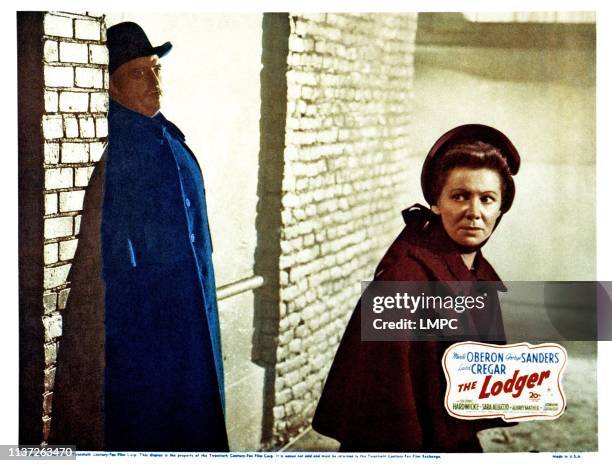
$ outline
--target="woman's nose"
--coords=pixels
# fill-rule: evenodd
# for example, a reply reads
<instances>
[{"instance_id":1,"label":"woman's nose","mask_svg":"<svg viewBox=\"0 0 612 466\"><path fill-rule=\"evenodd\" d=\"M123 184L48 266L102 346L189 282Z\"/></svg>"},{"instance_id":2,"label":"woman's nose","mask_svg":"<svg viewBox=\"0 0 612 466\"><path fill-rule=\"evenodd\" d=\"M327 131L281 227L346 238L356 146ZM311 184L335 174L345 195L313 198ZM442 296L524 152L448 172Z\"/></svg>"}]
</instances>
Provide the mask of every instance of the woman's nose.
<instances>
[{"instance_id":1,"label":"woman's nose","mask_svg":"<svg viewBox=\"0 0 612 466\"><path fill-rule=\"evenodd\" d=\"M471 199L470 201L469 199L466 215L469 219L479 219L481 216L481 204L479 200L477 199Z\"/></svg>"}]
</instances>

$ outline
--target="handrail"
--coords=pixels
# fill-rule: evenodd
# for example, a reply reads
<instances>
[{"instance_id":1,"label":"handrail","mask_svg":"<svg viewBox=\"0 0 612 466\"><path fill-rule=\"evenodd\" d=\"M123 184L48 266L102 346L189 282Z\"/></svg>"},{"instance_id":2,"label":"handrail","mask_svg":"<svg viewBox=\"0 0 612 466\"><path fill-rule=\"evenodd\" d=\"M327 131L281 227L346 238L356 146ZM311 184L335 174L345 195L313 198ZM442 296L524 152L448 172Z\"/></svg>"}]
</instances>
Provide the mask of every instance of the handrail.
<instances>
[{"instance_id":1,"label":"handrail","mask_svg":"<svg viewBox=\"0 0 612 466\"><path fill-rule=\"evenodd\" d=\"M235 296L239 294L259 288L264 285L264 277L257 275L253 276L223 285L217 288L217 300L220 301Z\"/></svg>"}]
</instances>

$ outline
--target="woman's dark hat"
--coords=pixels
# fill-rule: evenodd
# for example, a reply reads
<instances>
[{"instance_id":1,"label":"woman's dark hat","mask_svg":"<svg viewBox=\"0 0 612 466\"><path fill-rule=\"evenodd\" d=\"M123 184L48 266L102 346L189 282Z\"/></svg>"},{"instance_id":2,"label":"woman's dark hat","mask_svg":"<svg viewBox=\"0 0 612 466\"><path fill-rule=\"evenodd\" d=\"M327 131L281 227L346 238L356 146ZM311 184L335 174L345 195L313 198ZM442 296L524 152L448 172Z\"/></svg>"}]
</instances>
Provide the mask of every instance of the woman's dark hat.
<instances>
[{"instance_id":1,"label":"woman's dark hat","mask_svg":"<svg viewBox=\"0 0 612 466\"><path fill-rule=\"evenodd\" d=\"M512 175L516 175L520 166L520 156L517 150L509 139L500 131L490 126L479 124L466 124L452 129L441 136L434 144L427 155L422 168L421 179L421 184L423 193L426 200L430 205L434 205L437 201L433 192L434 184L432 178L437 159L444 155L449 146L463 140L476 140L490 144L499 149L506 160L507 164Z\"/></svg>"},{"instance_id":2,"label":"woman's dark hat","mask_svg":"<svg viewBox=\"0 0 612 466\"><path fill-rule=\"evenodd\" d=\"M172 43L168 42L156 47L152 46L144 30L137 24L133 22L121 22L107 29L107 47L109 51L109 73L111 74L122 65L133 59L154 55L158 55L160 58L168 53L172 47Z\"/></svg>"}]
</instances>

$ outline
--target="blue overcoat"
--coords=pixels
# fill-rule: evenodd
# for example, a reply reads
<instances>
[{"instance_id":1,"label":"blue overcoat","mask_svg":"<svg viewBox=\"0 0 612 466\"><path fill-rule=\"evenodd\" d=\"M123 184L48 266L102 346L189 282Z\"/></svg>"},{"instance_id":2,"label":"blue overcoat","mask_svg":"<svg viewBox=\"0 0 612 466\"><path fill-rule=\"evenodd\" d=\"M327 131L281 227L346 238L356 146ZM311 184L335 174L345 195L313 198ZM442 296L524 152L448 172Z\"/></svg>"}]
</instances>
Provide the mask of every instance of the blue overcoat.
<instances>
[{"instance_id":1,"label":"blue overcoat","mask_svg":"<svg viewBox=\"0 0 612 466\"><path fill-rule=\"evenodd\" d=\"M101 227L103 274L105 285L105 343L106 361L104 390L105 450L126 450L227 451L228 445L224 417L224 391L220 336L212 257L212 244L208 225L203 178L196 160L179 129L160 114L150 119L111 100L108 118L109 137Z\"/></svg>"}]
</instances>

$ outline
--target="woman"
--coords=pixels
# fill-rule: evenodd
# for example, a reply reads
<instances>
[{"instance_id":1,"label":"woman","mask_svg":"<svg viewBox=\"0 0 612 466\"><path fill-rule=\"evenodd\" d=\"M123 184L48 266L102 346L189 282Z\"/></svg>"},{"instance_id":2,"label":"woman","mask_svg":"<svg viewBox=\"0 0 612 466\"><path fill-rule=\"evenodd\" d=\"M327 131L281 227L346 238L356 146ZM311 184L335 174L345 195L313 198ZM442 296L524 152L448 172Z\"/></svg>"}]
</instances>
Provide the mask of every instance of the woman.
<instances>
[{"instance_id":1,"label":"woman","mask_svg":"<svg viewBox=\"0 0 612 466\"><path fill-rule=\"evenodd\" d=\"M436 341L411 341L389 342L361 340L360 304L352 316L333 363L313 420L314 430L341 441L341 451L396 451L473 452L483 451L475 433L482 429L510 425L500 420L459 420L448 415L444 407L446 384L441 362L444 351L451 343ZM424 163L421 178L422 190L431 210L417 204L403 212L406 226L382 259L375 272L375 281L501 281L480 251L503 216L511 207L515 190L512 176L518 172L520 161L519 154L507 137L496 129L483 125L470 124L454 128L439 138L430 151ZM491 306L484 322L476 323L481 329L492 330L496 340L504 340L497 293L493 293Z\"/></svg>"}]
</instances>

